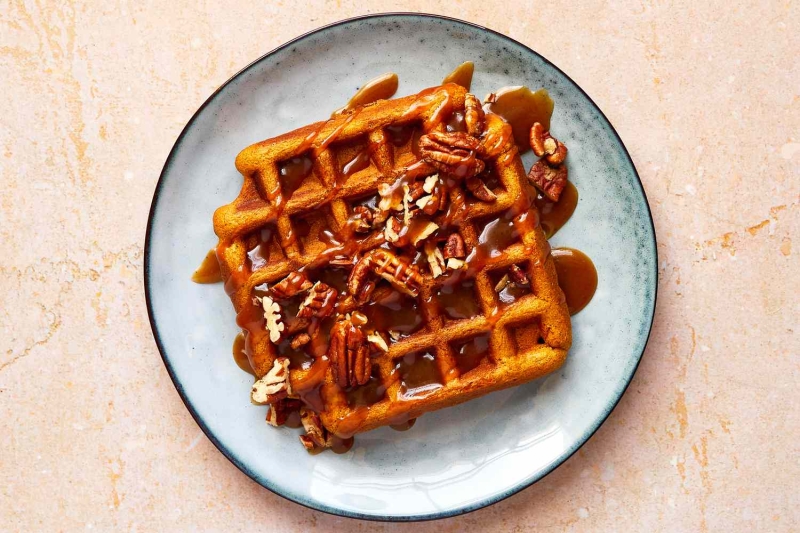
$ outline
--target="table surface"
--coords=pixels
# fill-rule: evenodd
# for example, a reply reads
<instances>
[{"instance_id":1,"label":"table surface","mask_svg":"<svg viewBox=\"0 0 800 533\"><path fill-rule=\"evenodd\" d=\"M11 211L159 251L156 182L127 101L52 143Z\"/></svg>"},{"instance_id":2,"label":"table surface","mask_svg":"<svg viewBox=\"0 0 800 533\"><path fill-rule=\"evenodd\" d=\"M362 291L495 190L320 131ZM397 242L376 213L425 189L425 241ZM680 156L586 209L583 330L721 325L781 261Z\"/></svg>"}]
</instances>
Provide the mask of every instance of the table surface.
<instances>
[{"instance_id":1,"label":"table surface","mask_svg":"<svg viewBox=\"0 0 800 533\"><path fill-rule=\"evenodd\" d=\"M300 10L291 2L175 2L136 8L138 2L60 3L10 0L0 3L0 203L0 295L0 530L47 531L89 529L123 531L187 530L350 531L612 531L624 526L647 531L791 531L800 528L797 491L800 426L797 385L800 372L800 74L798 63L800 8L796 2L606 2L485 4L478 2L370 2L312 2ZM335 517L303 508L263 489L231 465L200 431L173 387L153 341L143 297L143 240L151 197L165 158L185 123L211 92L246 64L294 36L344 17L389 10L421 10L461 17L500 31L534 48L565 71L591 95L619 131L640 173L652 208L659 244L659 299L650 343L632 384L606 423L577 454L541 482L494 506L460 517L420 524L377 524Z\"/></svg>"}]
</instances>

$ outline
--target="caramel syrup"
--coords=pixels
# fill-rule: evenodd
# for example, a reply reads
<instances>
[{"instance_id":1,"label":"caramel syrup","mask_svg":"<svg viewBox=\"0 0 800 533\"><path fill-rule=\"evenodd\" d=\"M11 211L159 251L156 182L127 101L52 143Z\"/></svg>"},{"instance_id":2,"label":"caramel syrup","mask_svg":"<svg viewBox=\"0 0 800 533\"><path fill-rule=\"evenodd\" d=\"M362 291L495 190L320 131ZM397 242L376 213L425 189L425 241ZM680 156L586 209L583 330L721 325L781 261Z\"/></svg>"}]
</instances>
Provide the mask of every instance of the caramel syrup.
<instances>
[{"instance_id":1,"label":"caramel syrup","mask_svg":"<svg viewBox=\"0 0 800 533\"><path fill-rule=\"evenodd\" d=\"M313 159L308 155L305 154L301 156L292 158L283 162L279 166L281 192L284 196L289 197L299 188L305 178L310 175L313 167Z\"/></svg>"},{"instance_id":2,"label":"caramel syrup","mask_svg":"<svg viewBox=\"0 0 800 533\"><path fill-rule=\"evenodd\" d=\"M475 296L474 289L474 280L468 279L464 279L463 276L451 276L440 288L436 296L436 298L445 316L451 319L459 319L470 318L476 316L480 313L480 306Z\"/></svg>"},{"instance_id":3,"label":"caramel syrup","mask_svg":"<svg viewBox=\"0 0 800 533\"><path fill-rule=\"evenodd\" d=\"M394 430L399 431L406 431L415 425L416 418L412 418L404 422L395 424L391 424L389 427Z\"/></svg>"},{"instance_id":4,"label":"caramel syrup","mask_svg":"<svg viewBox=\"0 0 800 533\"><path fill-rule=\"evenodd\" d=\"M342 177L347 177L369 167L371 161L370 156L367 150L364 150L357 153L351 160L344 164L341 170Z\"/></svg>"},{"instance_id":5,"label":"caramel syrup","mask_svg":"<svg viewBox=\"0 0 800 533\"><path fill-rule=\"evenodd\" d=\"M529 137L531 126L536 122L541 123L547 131L550 127L550 120L554 107L554 103L545 89L540 89L534 92L525 86L504 87L496 92L493 101L485 105L486 111L499 115L511 125L515 141L521 153L529 149Z\"/></svg>"},{"instance_id":6,"label":"caramel syrup","mask_svg":"<svg viewBox=\"0 0 800 533\"><path fill-rule=\"evenodd\" d=\"M425 352L418 352L405 355L397 364L395 370L399 375L401 379L399 397L409 399L423 397L442 387L443 381L433 354Z\"/></svg>"},{"instance_id":7,"label":"caramel syrup","mask_svg":"<svg viewBox=\"0 0 800 533\"><path fill-rule=\"evenodd\" d=\"M564 293L570 314L574 315L581 311L590 302L596 291L598 282L597 272L590 258L580 251L569 248L556 248L551 251L558 276L559 285Z\"/></svg>"},{"instance_id":8,"label":"caramel syrup","mask_svg":"<svg viewBox=\"0 0 800 533\"><path fill-rule=\"evenodd\" d=\"M255 376L255 372L252 368L250 361L245 350L245 338L243 333L238 333L234 340L232 351L233 358L239 368L251 375Z\"/></svg>"},{"instance_id":9,"label":"caramel syrup","mask_svg":"<svg viewBox=\"0 0 800 533\"><path fill-rule=\"evenodd\" d=\"M201 264L193 274L191 278L193 282L201 284L206 284L222 282L222 279L219 262L216 255L216 251L213 247L206 255Z\"/></svg>"},{"instance_id":10,"label":"caramel syrup","mask_svg":"<svg viewBox=\"0 0 800 533\"><path fill-rule=\"evenodd\" d=\"M443 79L442 84L450 83L454 83L463 87L468 91L470 90L471 83L474 71L474 63L470 61L466 61L457 67Z\"/></svg>"},{"instance_id":11,"label":"caramel syrup","mask_svg":"<svg viewBox=\"0 0 800 533\"><path fill-rule=\"evenodd\" d=\"M455 347L456 353L455 359L457 368L462 375L477 367L489 354L489 334L486 333L472 338L459 346Z\"/></svg>"},{"instance_id":12,"label":"caramel syrup","mask_svg":"<svg viewBox=\"0 0 800 533\"><path fill-rule=\"evenodd\" d=\"M571 182L568 181L557 203L553 202L540 192L536 191L536 199L534 203L539 212L540 218L540 224L547 238L550 239L569 220L576 209L579 197L577 189Z\"/></svg>"},{"instance_id":13,"label":"caramel syrup","mask_svg":"<svg viewBox=\"0 0 800 533\"><path fill-rule=\"evenodd\" d=\"M358 107L384 99L389 99L396 93L399 83L399 79L396 73L386 73L369 81L362 86L347 103L345 106L335 111L332 116L339 115Z\"/></svg>"}]
</instances>

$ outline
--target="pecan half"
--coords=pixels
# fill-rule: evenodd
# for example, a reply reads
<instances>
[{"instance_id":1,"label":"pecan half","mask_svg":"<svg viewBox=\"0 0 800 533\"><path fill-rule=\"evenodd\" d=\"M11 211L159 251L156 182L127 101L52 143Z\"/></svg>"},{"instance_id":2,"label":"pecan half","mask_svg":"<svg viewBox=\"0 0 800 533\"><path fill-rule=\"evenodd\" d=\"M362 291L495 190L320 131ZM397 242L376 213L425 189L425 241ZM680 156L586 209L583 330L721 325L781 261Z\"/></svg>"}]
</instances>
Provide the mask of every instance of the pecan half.
<instances>
[{"instance_id":1,"label":"pecan half","mask_svg":"<svg viewBox=\"0 0 800 533\"><path fill-rule=\"evenodd\" d=\"M558 165L564 162L567 155L567 149L565 145L550 135L549 131L545 131L543 125L537 122L531 128L529 138L530 145L535 155L539 157L544 157L545 160L552 165Z\"/></svg>"},{"instance_id":2,"label":"pecan half","mask_svg":"<svg viewBox=\"0 0 800 533\"><path fill-rule=\"evenodd\" d=\"M305 274L301 272L293 272L277 283L272 286L270 290L275 298L283 300L288 299L298 294L311 288L312 284Z\"/></svg>"},{"instance_id":3,"label":"pecan half","mask_svg":"<svg viewBox=\"0 0 800 533\"><path fill-rule=\"evenodd\" d=\"M336 289L318 281L310 289L305 299L300 305L297 315L298 318L323 318L330 315L333 311L338 293Z\"/></svg>"},{"instance_id":4,"label":"pecan half","mask_svg":"<svg viewBox=\"0 0 800 533\"><path fill-rule=\"evenodd\" d=\"M496 194L487 187L483 180L476 176L473 176L466 179L466 188L471 192L474 197L483 202L490 203L494 202L497 198Z\"/></svg>"},{"instance_id":5,"label":"pecan half","mask_svg":"<svg viewBox=\"0 0 800 533\"><path fill-rule=\"evenodd\" d=\"M527 179L534 185L553 202L557 202L566 184L568 177L567 168L563 164L556 167L550 166L545 160L541 159L532 166Z\"/></svg>"},{"instance_id":6,"label":"pecan half","mask_svg":"<svg viewBox=\"0 0 800 533\"><path fill-rule=\"evenodd\" d=\"M275 359L272 369L263 377L254 383L251 390L251 400L253 404L260 405L271 404L292 394L291 384L289 377L289 359L285 357L280 357Z\"/></svg>"},{"instance_id":7,"label":"pecan half","mask_svg":"<svg viewBox=\"0 0 800 533\"><path fill-rule=\"evenodd\" d=\"M480 102L474 94L468 93L465 96L465 111L464 120L466 125L467 133L472 136L478 137L483 133L485 114L481 106Z\"/></svg>"},{"instance_id":8,"label":"pecan half","mask_svg":"<svg viewBox=\"0 0 800 533\"><path fill-rule=\"evenodd\" d=\"M466 257L466 251L465 244L462 237L459 233L452 233L448 238L444 247L443 254L444 259L449 259L453 258L462 259Z\"/></svg>"},{"instance_id":9,"label":"pecan half","mask_svg":"<svg viewBox=\"0 0 800 533\"><path fill-rule=\"evenodd\" d=\"M422 158L431 165L439 170L457 178L464 178L476 175L483 171L485 167L484 162L476 157L481 144L476 138L463 132L454 132L446 133L433 131L420 138L419 146Z\"/></svg>"},{"instance_id":10,"label":"pecan half","mask_svg":"<svg viewBox=\"0 0 800 533\"><path fill-rule=\"evenodd\" d=\"M372 249L358 261L349 275L347 283L348 290L355 298L357 302L364 303L370 294L364 294L370 272L376 274L389 282L398 290L411 296L417 296L422 279L421 274L417 268L406 260L399 258L386 249Z\"/></svg>"},{"instance_id":11,"label":"pecan half","mask_svg":"<svg viewBox=\"0 0 800 533\"><path fill-rule=\"evenodd\" d=\"M523 270L517 265L512 265L509 269L509 276L514 283L521 286L527 286L530 282L527 276Z\"/></svg>"},{"instance_id":12,"label":"pecan half","mask_svg":"<svg viewBox=\"0 0 800 533\"><path fill-rule=\"evenodd\" d=\"M341 388L365 384L370 379L371 366L368 348L364 334L360 327L355 325L351 318L345 318L335 323L330 334L330 343L328 357L331 362L331 369L335 380Z\"/></svg>"},{"instance_id":13,"label":"pecan half","mask_svg":"<svg viewBox=\"0 0 800 533\"><path fill-rule=\"evenodd\" d=\"M359 233L365 233L370 231L373 226L373 215L371 210L365 206L356 206L353 211L353 219L355 226L355 231Z\"/></svg>"}]
</instances>

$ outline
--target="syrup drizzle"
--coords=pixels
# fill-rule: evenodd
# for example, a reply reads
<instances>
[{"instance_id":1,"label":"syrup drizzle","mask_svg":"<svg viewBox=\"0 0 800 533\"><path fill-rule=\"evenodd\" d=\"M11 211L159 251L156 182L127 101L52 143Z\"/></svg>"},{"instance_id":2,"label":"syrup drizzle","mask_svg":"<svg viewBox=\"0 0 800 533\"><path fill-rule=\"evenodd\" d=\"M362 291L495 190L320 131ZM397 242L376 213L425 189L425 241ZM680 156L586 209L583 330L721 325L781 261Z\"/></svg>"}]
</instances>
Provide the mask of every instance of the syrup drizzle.
<instances>
[{"instance_id":1,"label":"syrup drizzle","mask_svg":"<svg viewBox=\"0 0 800 533\"><path fill-rule=\"evenodd\" d=\"M222 277L219 262L216 255L216 250L212 248L207 254L201 264L193 274L191 278L193 282L201 284L208 284L222 282Z\"/></svg>"}]
</instances>

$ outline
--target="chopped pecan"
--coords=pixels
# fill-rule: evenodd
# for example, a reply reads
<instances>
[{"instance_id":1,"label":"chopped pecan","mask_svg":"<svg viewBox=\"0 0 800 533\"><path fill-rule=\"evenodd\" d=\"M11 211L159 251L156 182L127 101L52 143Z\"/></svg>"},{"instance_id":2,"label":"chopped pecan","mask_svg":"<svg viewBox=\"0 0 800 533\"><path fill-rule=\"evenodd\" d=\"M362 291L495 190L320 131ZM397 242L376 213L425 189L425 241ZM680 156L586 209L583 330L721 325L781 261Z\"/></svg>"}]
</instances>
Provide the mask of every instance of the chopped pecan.
<instances>
[{"instance_id":1,"label":"chopped pecan","mask_svg":"<svg viewBox=\"0 0 800 533\"><path fill-rule=\"evenodd\" d=\"M299 410L302 404L300 400L290 399L286 398L269 405L269 406L266 416L267 423L273 426L281 426L285 424L290 414L291 413Z\"/></svg>"},{"instance_id":2,"label":"chopped pecan","mask_svg":"<svg viewBox=\"0 0 800 533\"><path fill-rule=\"evenodd\" d=\"M293 272L277 283L272 286L270 290L274 297L281 300L288 299L298 294L311 288L312 284L305 274L301 272Z\"/></svg>"},{"instance_id":3,"label":"chopped pecan","mask_svg":"<svg viewBox=\"0 0 800 533\"><path fill-rule=\"evenodd\" d=\"M498 293L502 292L510 282L509 276L508 274L504 274L503 276L494 287L494 290Z\"/></svg>"},{"instance_id":4,"label":"chopped pecan","mask_svg":"<svg viewBox=\"0 0 800 533\"><path fill-rule=\"evenodd\" d=\"M497 198L496 194L487 187L483 180L476 176L466 178L466 187L472 194L476 198L481 201L488 203L494 202Z\"/></svg>"},{"instance_id":5,"label":"chopped pecan","mask_svg":"<svg viewBox=\"0 0 800 533\"><path fill-rule=\"evenodd\" d=\"M386 352L389 350L387 342L382 333L377 332L373 332L367 335L367 340L380 350Z\"/></svg>"},{"instance_id":6,"label":"chopped pecan","mask_svg":"<svg viewBox=\"0 0 800 533\"><path fill-rule=\"evenodd\" d=\"M549 131L545 131L543 125L537 122L531 127L529 139L530 145L535 155L542 157L549 163L554 166L563 163L567 155L567 149L565 145L550 135Z\"/></svg>"},{"instance_id":7,"label":"chopped pecan","mask_svg":"<svg viewBox=\"0 0 800 533\"><path fill-rule=\"evenodd\" d=\"M395 216L387 218L384 230L384 239L388 242L393 243L399 241L399 234L402 229L402 224Z\"/></svg>"},{"instance_id":8,"label":"chopped pecan","mask_svg":"<svg viewBox=\"0 0 800 533\"><path fill-rule=\"evenodd\" d=\"M307 344L311 341L311 336L307 333L300 333L291 340L290 345L292 349L296 350L303 346Z\"/></svg>"},{"instance_id":9,"label":"chopped pecan","mask_svg":"<svg viewBox=\"0 0 800 533\"><path fill-rule=\"evenodd\" d=\"M417 268L406 260L399 258L387 250L378 248L370 251L357 262L350 274L347 282L348 290L355 298L357 302L364 303L370 294L364 294L364 290L367 285L369 272L373 272L389 282L398 290L411 296L417 296L422 279L421 274Z\"/></svg>"},{"instance_id":10,"label":"chopped pecan","mask_svg":"<svg viewBox=\"0 0 800 533\"><path fill-rule=\"evenodd\" d=\"M306 407L301 407L300 412L300 420L307 434L300 436L301 443L310 451L317 449L327 448L329 446L328 441L329 441L327 431L322 424L318 414Z\"/></svg>"},{"instance_id":11,"label":"chopped pecan","mask_svg":"<svg viewBox=\"0 0 800 533\"><path fill-rule=\"evenodd\" d=\"M509 269L509 276L514 283L521 286L527 286L530 282L527 276L523 270L517 265L512 265Z\"/></svg>"},{"instance_id":12,"label":"chopped pecan","mask_svg":"<svg viewBox=\"0 0 800 533\"><path fill-rule=\"evenodd\" d=\"M439 226L435 223L428 221L422 225L417 225L417 227L412 230L409 230L411 242L414 246L417 246L426 239L437 230L439 229Z\"/></svg>"},{"instance_id":13,"label":"chopped pecan","mask_svg":"<svg viewBox=\"0 0 800 533\"><path fill-rule=\"evenodd\" d=\"M480 146L480 141L464 132L452 132L446 133L433 131L420 138L419 146L422 158L437 169L457 178L464 178L476 175L483 171L485 167L484 162L476 157Z\"/></svg>"},{"instance_id":14,"label":"chopped pecan","mask_svg":"<svg viewBox=\"0 0 800 533\"><path fill-rule=\"evenodd\" d=\"M364 334L360 327L355 325L351 318L345 318L335 323L331 331L328 358L330 359L333 376L340 388L365 384L369 380L371 369L369 353Z\"/></svg>"},{"instance_id":15,"label":"chopped pecan","mask_svg":"<svg viewBox=\"0 0 800 533\"><path fill-rule=\"evenodd\" d=\"M356 206L353 210L353 218L355 225L355 231L359 233L365 233L370 231L373 226L373 215L371 210L367 207L362 205L363 206Z\"/></svg>"},{"instance_id":16,"label":"chopped pecan","mask_svg":"<svg viewBox=\"0 0 800 533\"><path fill-rule=\"evenodd\" d=\"M445 259L436 243L432 241L427 241L425 245L424 249L429 266L433 277L436 278L440 276L444 273L445 265Z\"/></svg>"},{"instance_id":17,"label":"chopped pecan","mask_svg":"<svg viewBox=\"0 0 800 533\"><path fill-rule=\"evenodd\" d=\"M336 289L318 281L310 289L305 299L300 305L297 315L298 318L323 318L330 315L333 311L338 293Z\"/></svg>"},{"instance_id":18,"label":"chopped pecan","mask_svg":"<svg viewBox=\"0 0 800 533\"><path fill-rule=\"evenodd\" d=\"M484 124L485 114L481 106L480 102L474 94L468 93L465 96L465 111L464 120L468 134L475 137L479 137L482 133L484 128Z\"/></svg>"},{"instance_id":19,"label":"chopped pecan","mask_svg":"<svg viewBox=\"0 0 800 533\"><path fill-rule=\"evenodd\" d=\"M285 357L280 357L275 359L272 369L263 377L254 383L251 390L251 400L253 404L260 405L270 404L292 395L291 385L289 375L289 359Z\"/></svg>"},{"instance_id":20,"label":"chopped pecan","mask_svg":"<svg viewBox=\"0 0 800 533\"><path fill-rule=\"evenodd\" d=\"M529 181L534 185L553 202L557 202L566 184L568 177L567 168L563 164L553 168L542 159L539 159L532 167L528 175Z\"/></svg>"},{"instance_id":21,"label":"chopped pecan","mask_svg":"<svg viewBox=\"0 0 800 533\"><path fill-rule=\"evenodd\" d=\"M462 259L466 257L466 251L465 244L462 237L459 233L452 233L448 238L444 247L443 254L444 259L449 259L453 258Z\"/></svg>"},{"instance_id":22,"label":"chopped pecan","mask_svg":"<svg viewBox=\"0 0 800 533\"><path fill-rule=\"evenodd\" d=\"M278 343L285 328L284 324L281 320L282 318L280 306L267 296L253 298L256 304L260 304L263 308L263 314L271 343Z\"/></svg>"}]
</instances>

